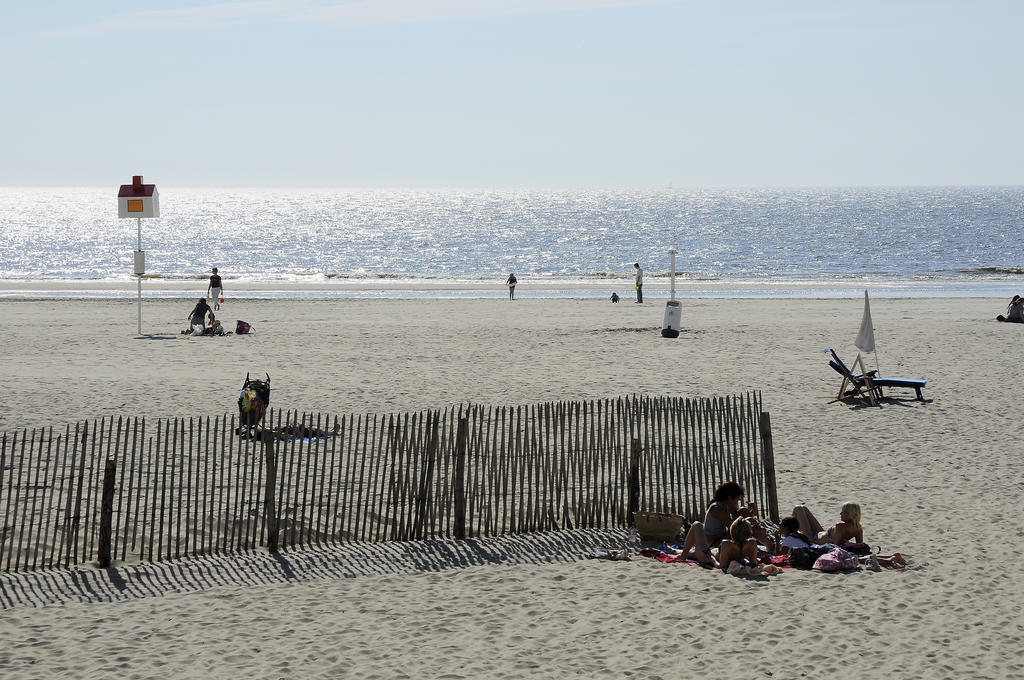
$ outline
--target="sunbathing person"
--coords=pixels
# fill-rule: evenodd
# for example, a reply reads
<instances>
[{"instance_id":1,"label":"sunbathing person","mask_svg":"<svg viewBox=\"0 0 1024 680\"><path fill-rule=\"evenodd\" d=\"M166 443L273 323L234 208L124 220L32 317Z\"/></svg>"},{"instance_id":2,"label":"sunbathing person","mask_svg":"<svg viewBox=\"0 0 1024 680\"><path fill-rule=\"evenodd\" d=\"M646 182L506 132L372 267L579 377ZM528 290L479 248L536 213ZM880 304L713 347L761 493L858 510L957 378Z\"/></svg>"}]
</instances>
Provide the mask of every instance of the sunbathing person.
<instances>
[{"instance_id":1,"label":"sunbathing person","mask_svg":"<svg viewBox=\"0 0 1024 680\"><path fill-rule=\"evenodd\" d=\"M860 523L861 517L860 505L852 502L847 502L842 505L840 513L840 522L825 530L808 507L801 505L794 508L793 515L798 521L801 532L815 544L831 543L839 546L849 541L858 543L863 542L863 530Z\"/></svg>"},{"instance_id":2,"label":"sunbathing person","mask_svg":"<svg viewBox=\"0 0 1024 680\"><path fill-rule=\"evenodd\" d=\"M742 486L733 480L722 484L715 490L713 502L708 506L703 522L694 522L687 533L680 556L691 557L704 564L715 565L715 558L711 551L727 536L729 528L737 517L756 517L757 509L753 502L741 508L740 504L745 492ZM774 541L770 540L763 528L758 525L754 531L755 537L772 552L776 547Z\"/></svg>"},{"instance_id":3,"label":"sunbathing person","mask_svg":"<svg viewBox=\"0 0 1024 680\"><path fill-rule=\"evenodd\" d=\"M780 543L788 548L808 546L801 543L811 542L819 545L827 543L842 547L848 541L863 543L863 529L860 523L861 517L860 505L848 502L843 504L840 514L841 522L824 531L809 509L802 505L794 508L793 516L785 518L780 522L779 533L783 537ZM871 554L860 557L858 562L871 568L883 566L893 568L902 568L907 566L907 561L900 553L896 552L889 555ZM794 522L802 531L793 531ZM810 541L806 541L808 535L816 537Z\"/></svg>"},{"instance_id":4,"label":"sunbathing person","mask_svg":"<svg viewBox=\"0 0 1024 680\"><path fill-rule=\"evenodd\" d=\"M251 439L259 440L263 438L264 433L270 434L273 439L281 440L304 439L323 439L339 435L341 424L336 422L331 432L311 425L297 424L286 424L277 428L268 428L260 426L255 427L251 432L240 427L235 429L236 434L247 436Z\"/></svg>"},{"instance_id":5,"label":"sunbathing person","mask_svg":"<svg viewBox=\"0 0 1024 680\"><path fill-rule=\"evenodd\" d=\"M753 538L752 525L753 519L745 517L738 517L729 527L729 537L722 540L718 553L718 563L727 573L735 575L769 575L781 573L782 568L772 564L761 565L757 563L758 548L757 541Z\"/></svg>"}]
</instances>

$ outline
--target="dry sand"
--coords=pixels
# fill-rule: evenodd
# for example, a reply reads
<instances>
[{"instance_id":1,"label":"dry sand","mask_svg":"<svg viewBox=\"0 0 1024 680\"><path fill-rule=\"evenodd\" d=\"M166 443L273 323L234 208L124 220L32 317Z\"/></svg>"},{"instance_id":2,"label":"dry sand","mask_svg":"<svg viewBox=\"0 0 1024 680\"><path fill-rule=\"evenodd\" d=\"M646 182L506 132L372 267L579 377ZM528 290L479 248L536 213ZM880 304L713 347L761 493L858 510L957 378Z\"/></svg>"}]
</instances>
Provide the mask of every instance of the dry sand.
<instances>
[{"instance_id":1,"label":"dry sand","mask_svg":"<svg viewBox=\"0 0 1024 680\"><path fill-rule=\"evenodd\" d=\"M143 328L155 337L137 340L134 300L2 300L1 430L55 424L111 414L178 416L230 413L245 372L272 374L274 406L340 413L434 408L468 400L490 404L607 397L631 392L707 396L759 389L772 416L780 502L784 509L804 500L829 524L845 499L862 503L866 540L910 557L910 570L831 575L791 570L765 581L640 558L627 563L574 560L608 536L582 533L506 539L476 547L495 559L460 559L460 547L431 544L332 550L274 558L257 554L162 565L128 565L112 573L92 569L0 578L0 677L91 677L108 670L120 677L593 677L606 674L647 679L712 673L732 677L820 677L828 672L863 677L1022 678L1024 531L988 508L1017 503L1023 496L1020 360L1024 326L995 323L1005 300L871 300L883 374L927 378L926 403L901 398L874 409L827 403L840 382L821 350L830 345L851 361L862 300L684 300L683 333L674 341L659 337L663 303L612 305L606 301L531 300L525 290L518 301L462 300L228 301L221 318L253 323L255 336L193 339L179 335L190 301L146 301Z\"/></svg>"}]
</instances>

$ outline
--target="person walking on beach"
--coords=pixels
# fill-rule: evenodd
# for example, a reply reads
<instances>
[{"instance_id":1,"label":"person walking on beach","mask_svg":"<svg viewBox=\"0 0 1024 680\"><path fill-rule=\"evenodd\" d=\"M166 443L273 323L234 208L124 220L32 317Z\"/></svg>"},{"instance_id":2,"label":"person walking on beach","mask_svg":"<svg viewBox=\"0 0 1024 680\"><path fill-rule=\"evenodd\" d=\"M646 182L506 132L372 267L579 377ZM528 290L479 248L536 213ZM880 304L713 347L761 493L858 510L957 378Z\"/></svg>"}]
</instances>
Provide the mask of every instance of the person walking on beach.
<instances>
[{"instance_id":1,"label":"person walking on beach","mask_svg":"<svg viewBox=\"0 0 1024 680\"><path fill-rule=\"evenodd\" d=\"M515 288L517 281L516 277L514 273L510 273L509 277L507 278L506 283L509 289L509 299L514 301Z\"/></svg>"},{"instance_id":2,"label":"person walking on beach","mask_svg":"<svg viewBox=\"0 0 1024 680\"><path fill-rule=\"evenodd\" d=\"M635 272L635 280L636 294L637 298L636 303L639 304L643 303L643 296L642 292L643 280L643 271L638 262L634 264Z\"/></svg>"},{"instance_id":3,"label":"person walking on beach","mask_svg":"<svg viewBox=\"0 0 1024 680\"><path fill-rule=\"evenodd\" d=\"M212 294L213 302L213 310L219 310L223 294L222 280L218 273L218 267L213 267L208 286L207 297L209 298Z\"/></svg>"}]
</instances>

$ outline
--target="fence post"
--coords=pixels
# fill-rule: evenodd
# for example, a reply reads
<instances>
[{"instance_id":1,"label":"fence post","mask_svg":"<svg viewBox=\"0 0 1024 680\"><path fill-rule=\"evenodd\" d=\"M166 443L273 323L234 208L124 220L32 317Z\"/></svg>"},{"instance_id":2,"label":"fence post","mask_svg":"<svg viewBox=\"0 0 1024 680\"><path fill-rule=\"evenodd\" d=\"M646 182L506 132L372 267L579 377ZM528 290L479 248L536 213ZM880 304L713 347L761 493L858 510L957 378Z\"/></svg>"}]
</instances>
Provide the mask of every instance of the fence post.
<instances>
[{"instance_id":1,"label":"fence post","mask_svg":"<svg viewBox=\"0 0 1024 680\"><path fill-rule=\"evenodd\" d=\"M275 496L277 469L277 465L275 445L275 434L268 428L264 428L261 437L266 460L267 474L265 484L264 521L267 527L268 545L268 551L274 555L279 551L279 523L276 509Z\"/></svg>"},{"instance_id":2,"label":"fence post","mask_svg":"<svg viewBox=\"0 0 1024 680\"><path fill-rule=\"evenodd\" d=\"M71 566L73 556L78 554L79 547L77 543L81 516L82 495L85 483L85 468L87 456L87 447L89 428L89 422L84 420L81 441L81 454L74 508L74 515L66 520L65 530L68 534L68 543L66 557L66 566Z\"/></svg>"},{"instance_id":3,"label":"fence post","mask_svg":"<svg viewBox=\"0 0 1024 680\"><path fill-rule=\"evenodd\" d=\"M101 506L98 553L99 553L99 568L108 568L111 563L111 547L113 504L115 485L116 464L114 460L107 459L105 465Z\"/></svg>"},{"instance_id":4,"label":"fence post","mask_svg":"<svg viewBox=\"0 0 1024 680\"><path fill-rule=\"evenodd\" d=\"M769 510L772 521L779 522L779 514L773 444L770 417L770 412L761 412L760 417L760 431L762 446L763 465L765 472Z\"/></svg>"},{"instance_id":5,"label":"fence post","mask_svg":"<svg viewBox=\"0 0 1024 680\"><path fill-rule=\"evenodd\" d=\"M635 438L631 442L631 451L628 484L628 513L627 518L629 526L635 526L635 513L639 510L640 490L640 468L639 464L640 454L642 449L640 440Z\"/></svg>"},{"instance_id":6,"label":"fence post","mask_svg":"<svg viewBox=\"0 0 1024 680\"><path fill-rule=\"evenodd\" d=\"M427 420L427 425L430 431L430 438L427 446L426 457L420 480L417 502L416 517L414 527L413 539L421 541L424 537L424 529L427 518L428 508L428 499L430 495L430 487L434 469L436 455L439 447L438 434L438 415L435 411Z\"/></svg>"},{"instance_id":7,"label":"fence post","mask_svg":"<svg viewBox=\"0 0 1024 680\"><path fill-rule=\"evenodd\" d=\"M466 416L461 416L458 421L454 466L453 494L454 498L454 520L453 535L458 540L464 540L466 536L466 508L465 485L465 464L467 441L468 422Z\"/></svg>"}]
</instances>

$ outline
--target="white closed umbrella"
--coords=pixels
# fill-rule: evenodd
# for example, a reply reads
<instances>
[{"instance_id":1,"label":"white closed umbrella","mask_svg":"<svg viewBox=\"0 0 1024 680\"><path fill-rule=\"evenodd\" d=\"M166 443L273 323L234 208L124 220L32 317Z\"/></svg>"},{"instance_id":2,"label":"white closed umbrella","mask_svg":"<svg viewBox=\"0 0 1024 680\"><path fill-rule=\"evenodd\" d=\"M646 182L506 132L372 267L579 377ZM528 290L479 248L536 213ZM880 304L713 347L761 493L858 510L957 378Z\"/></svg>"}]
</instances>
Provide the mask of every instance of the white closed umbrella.
<instances>
[{"instance_id":1,"label":"white closed umbrella","mask_svg":"<svg viewBox=\"0 0 1024 680\"><path fill-rule=\"evenodd\" d=\"M867 290L865 290L863 315L859 331L854 343L857 348L863 352L868 353L875 352L876 347L875 342L873 324L871 315L869 299ZM876 369L880 370L878 366L878 360L877 353L875 353L876 363Z\"/></svg>"}]
</instances>

